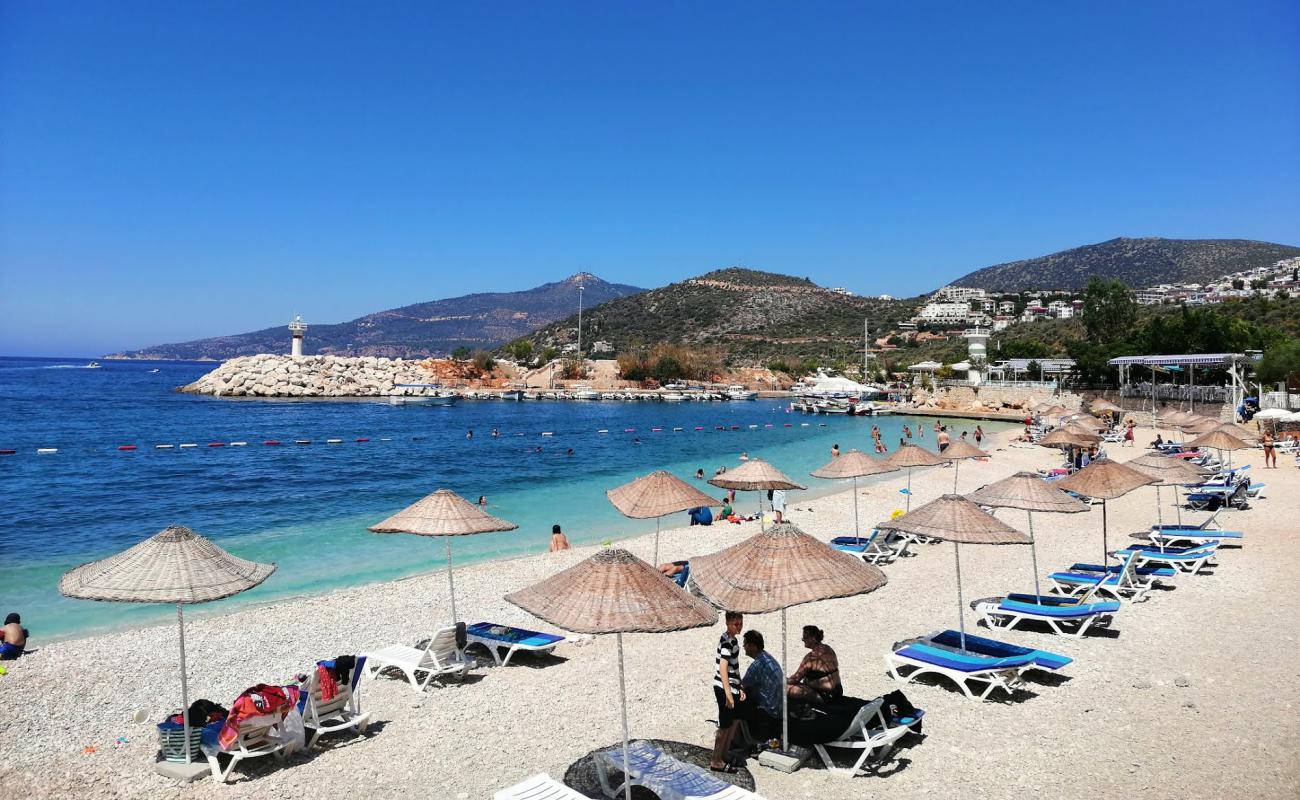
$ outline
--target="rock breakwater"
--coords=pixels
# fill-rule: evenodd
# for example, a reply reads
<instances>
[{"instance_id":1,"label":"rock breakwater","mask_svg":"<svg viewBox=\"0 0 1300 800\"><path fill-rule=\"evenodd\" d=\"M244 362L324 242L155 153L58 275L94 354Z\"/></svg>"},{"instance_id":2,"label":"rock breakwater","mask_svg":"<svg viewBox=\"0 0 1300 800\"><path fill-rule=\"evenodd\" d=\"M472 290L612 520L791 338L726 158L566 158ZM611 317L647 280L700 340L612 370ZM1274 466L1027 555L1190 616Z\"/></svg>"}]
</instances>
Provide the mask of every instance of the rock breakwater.
<instances>
[{"instance_id":1,"label":"rock breakwater","mask_svg":"<svg viewBox=\"0 0 1300 800\"><path fill-rule=\"evenodd\" d=\"M421 394L420 389L398 389L397 384L419 384L436 382L432 373L423 361L369 357L345 357L322 355L298 357L264 354L232 359L179 390L186 393L241 397L369 397L393 394Z\"/></svg>"}]
</instances>

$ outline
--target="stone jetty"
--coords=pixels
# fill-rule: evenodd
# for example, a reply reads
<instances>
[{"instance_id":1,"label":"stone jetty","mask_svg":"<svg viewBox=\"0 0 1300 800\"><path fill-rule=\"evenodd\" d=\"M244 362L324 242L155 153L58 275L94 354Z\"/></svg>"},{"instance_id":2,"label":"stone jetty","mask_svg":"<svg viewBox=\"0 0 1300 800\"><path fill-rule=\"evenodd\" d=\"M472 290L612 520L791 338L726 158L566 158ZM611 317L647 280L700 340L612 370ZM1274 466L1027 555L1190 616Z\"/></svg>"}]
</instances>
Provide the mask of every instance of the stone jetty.
<instances>
[{"instance_id":1,"label":"stone jetty","mask_svg":"<svg viewBox=\"0 0 1300 800\"><path fill-rule=\"evenodd\" d=\"M378 357L345 357L322 355L298 357L264 354L236 358L225 362L193 383L180 387L180 392L218 396L279 397L369 397L394 394L421 394L419 389L399 390L396 384L424 384L437 382L426 362Z\"/></svg>"}]
</instances>

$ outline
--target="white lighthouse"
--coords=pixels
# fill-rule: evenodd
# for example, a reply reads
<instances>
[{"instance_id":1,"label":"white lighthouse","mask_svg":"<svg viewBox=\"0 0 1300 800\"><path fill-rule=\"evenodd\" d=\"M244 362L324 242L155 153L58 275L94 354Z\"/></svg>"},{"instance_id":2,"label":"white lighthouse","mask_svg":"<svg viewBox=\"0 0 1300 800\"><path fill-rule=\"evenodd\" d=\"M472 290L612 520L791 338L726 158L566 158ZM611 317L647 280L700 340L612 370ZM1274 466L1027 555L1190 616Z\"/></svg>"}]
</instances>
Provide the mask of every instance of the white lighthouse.
<instances>
[{"instance_id":1,"label":"white lighthouse","mask_svg":"<svg viewBox=\"0 0 1300 800\"><path fill-rule=\"evenodd\" d=\"M991 335L990 331L978 327L964 331L962 335L968 342L968 354L967 359L971 367L968 373L968 380L973 385L979 385L982 380L982 371L986 369L987 362L987 343Z\"/></svg>"},{"instance_id":2,"label":"white lighthouse","mask_svg":"<svg viewBox=\"0 0 1300 800\"><path fill-rule=\"evenodd\" d=\"M301 315L295 315L294 319L289 323L288 328L291 334L291 356L297 358L303 355L302 348L303 340L307 326L302 320Z\"/></svg>"}]
</instances>

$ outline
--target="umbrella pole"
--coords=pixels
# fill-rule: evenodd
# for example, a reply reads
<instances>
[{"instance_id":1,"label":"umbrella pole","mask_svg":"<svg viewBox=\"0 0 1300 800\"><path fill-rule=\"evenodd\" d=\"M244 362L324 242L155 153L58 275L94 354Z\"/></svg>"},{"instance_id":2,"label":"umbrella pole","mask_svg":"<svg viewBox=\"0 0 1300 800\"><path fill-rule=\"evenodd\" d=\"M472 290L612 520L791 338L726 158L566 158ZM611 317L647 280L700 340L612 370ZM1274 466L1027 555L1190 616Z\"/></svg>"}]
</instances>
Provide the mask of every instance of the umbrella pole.
<instances>
[{"instance_id":1,"label":"umbrella pole","mask_svg":"<svg viewBox=\"0 0 1300 800\"><path fill-rule=\"evenodd\" d=\"M177 608L179 635L181 678L183 731L186 765L191 763L191 754L190 727L188 719L188 698L183 611L182 605L178 603Z\"/></svg>"},{"instance_id":2,"label":"umbrella pole","mask_svg":"<svg viewBox=\"0 0 1300 800\"><path fill-rule=\"evenodd\" d=\"M763 492L761 489L757 491L758 501L758 514L760 522L760 530L765 532L765 522L763 514Z\"/></svg>"},{"instance_id":3,"label":"umbrella pole","mask_svg":"<svg viewBox=\"0 0 1300 800\"><path fill-rule=\"evenodd\" d=\"M858 483L857 476L853 476L854 494L854 506L855 528L855 535L860 545L861 542L861 531L859 513Z\"/></svg>"},{"instance_id":4,"label":"umbrella pole","mask_svg":"<svg viewBox=\"0 0 1300 800\"><path fill-rule=\"evenodd\" d=\"M956 494L958 493L958 478L960 462L960 459L953 462L954 468L954 484L953 493Z\"/></svg>"},{"instance_id":5,"label":"umbrella pole","mask_svg":"<svg viewBox=\"0 0 1300 800\"><path fill-rule=\"evenodd\" d=\"M907 485L906 500L906 511L910 512L911 485L912 469L910 466L908 469Z\"/></svg>"},{"instance_id":6,"label":"umbrella pole","mask_svg":"<svg viewBox=\"0 0 1300 800\"><path fill-rule=\"evenodd\" d=\"M1181 502L1178 490L1178 485L1174 484L1173 488L1175 496L1175 505L1178 525L1181 527L1182 523L1181 510Z\"/></svg>"},{"instance_id":7,"label":"umbrella pole","mask_svg":"<svg viewBox=\"0 0 1300 800\"><path fill-rule=\"evenodd\" d=\"M782 700L782 751L788 753L790 749L788 733L788 693L783 685ZM781 632L782 646L782 669L787 668L788 646L786 608L781 608L781 615L782 628Z\"/></svg>"},{"instance_id":8,"label":"umbrella pole","mask_svg":"<svg viewBox=\"0 0 1300 800\"><path fill-rule=\"evenodd\" d=\"M960 565L960 543L954 542L955 563L956 567L957 587L959 618L959 626L961 650L965 653L966 647L966 636L964 626L964 621L962 587Z\"/></svg>"},{"instance_id":9,"label":"umbrella pole","mask_svg":"<svg viewBox=\"0 0 1300 800\"><path fill-rule=\"evenodd\" d=\"M444 537L445 543L447 563L447 571L449 588L451 615L452 624L454 627L457 621L457 616L455 602L453 570L452 563L451 536Z\"/></svg>"},{"instance_id":10,"label":"umbrella pole","mask_svg":"<svg viewBox=\"0 0 1300 800\"><path fill-rule=\"evenodd\" d=\"M626 693L625 682L624 655L622 633L616 633L619 671L618 670L621 704L622 740L625 800L631 800L631 787L630 764Z\"/></svg>"},{"instance_id":11,"label":"umbrella pole","mask_svg":"<svg viewBox=\"0 0 1300 800\"><path fill-rule=\"evenodd\" d=\"M1106 500L1102 499L1103 517L1103 556L1102 563L1103 567L1108 566L1109 559L1108 548L1108 528L1107 505Z\"/></svg>"},{"instance_id":12,"label":"umbrella pole","mask_svg":"<svg viewBox=\"0 0 1300 800\"><path fill-rule=\"evenodd\" d=\"M658 555L659 549L660 518L656 516L656 530L654 542L654 555L652 563L652 566L658 567L659 561Z\"/></svg>"},{"instance_id":13,"label":"umbrella pole","mask_svg":"<svg viewBox=\"0 0 1300 800\"><path fill-rule=\"evenodd\" d=\"M1036 603L1042 605L1042 597L1039 582L1039 573L1036 556L1036 540L1034 536L1032 517L1032 511L1027 511L1031 550Z\"/></svg>"}]
</instances>

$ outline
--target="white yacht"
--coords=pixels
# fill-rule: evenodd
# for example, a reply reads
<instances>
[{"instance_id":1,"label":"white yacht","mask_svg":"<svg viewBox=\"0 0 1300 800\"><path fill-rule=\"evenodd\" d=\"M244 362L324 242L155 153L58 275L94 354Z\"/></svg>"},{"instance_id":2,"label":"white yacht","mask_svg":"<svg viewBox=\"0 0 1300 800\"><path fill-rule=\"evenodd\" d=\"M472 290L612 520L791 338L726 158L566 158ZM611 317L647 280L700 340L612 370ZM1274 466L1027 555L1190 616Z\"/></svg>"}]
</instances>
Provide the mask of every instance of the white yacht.
<instances>
[{"instance_id":1,"label":"white yacht","mask_svg":"<svg viewBox=\"0 0 1300 800\"><path fill-rule=\"evenodd\" d=\"M584 401L596 401L601 399L601 393L593 390L590 386L580 384L573 386L573 399Z\"/></svg>"},{"instance_id":2,"label":"white yacht","mask_svg":"<svg viewBox=\"0 0 1300 800\"><path fill-rule=\"evenodd\" d=\"M725 392L726 397L731 400L740 400L751 401L756 399L758 395L757 391L750 390L740 385L730 385Z\"/></svg>"}]
</instances>

